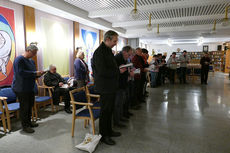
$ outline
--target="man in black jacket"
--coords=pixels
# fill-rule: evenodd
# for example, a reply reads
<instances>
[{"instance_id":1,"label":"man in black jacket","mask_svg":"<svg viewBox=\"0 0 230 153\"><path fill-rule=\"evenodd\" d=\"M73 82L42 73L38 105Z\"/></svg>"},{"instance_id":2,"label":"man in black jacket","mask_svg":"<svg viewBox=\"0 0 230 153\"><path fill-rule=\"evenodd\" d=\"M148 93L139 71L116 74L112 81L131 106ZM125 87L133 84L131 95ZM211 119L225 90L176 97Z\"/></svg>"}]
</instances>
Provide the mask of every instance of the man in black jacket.
<instances>
[{"instance_id":1,"label":"man in black jacket","mask_svg":"<svg viewBox=\"0 0 230 153\"><path fill-rule=\"evenodd\" d=\"M128 77L129 75L128 68L120 68L119 81L119 89L116 94L115 106L113 116L114 121L114 125L118 127L124 127L126 126L120 123L120 120L125 120L121 117L126 116L127 116L128 112L128 106L129 106L127 97L128 93ZM125 46L120 53L118 53L115 57L117 64L119 67L126 64L129 57L131 55L132 49L130 46Z\"/></svg>"},{"instance_id":2,"label":"man in black jacket","mask_svg":"<svg viewBox=\"0 0 230 153\"><path fill-rule=\"evenodd\" d=\"M61 76L61 75L56 72L56 67L52 65L50 65L49 70L45 75L44 77L44 81L45 85L50 86L54 86L53 100L55 105L58 105L60 101L60 96L63 96L63 100L65 103L65 111L70 114L73 112L70 109L70 100L69 89L67 88L63 88L63 85L67 83L66 82Z\"/></svg>"},{"instance_id":3,"label":"man in black jacket","mask_svg":"<svg viewBox=\"0 0 230 153\"><path fill-rule=\"evenodd\" d=\"M201 84L207 84L208 76L209 69L209 65L211 61L209 57L207 52L206 51L204 57L202 57L200 61L201 67Z\"/></svg>"},{"instance_id":4,"label":"man in black jacket","mask_svg":"<svg viewBox=\"0 0 230 153\"><path fill-rule=\"evenodd\" d=\"M101 106L99 124L99 131L102 136L102 137L101 141L109 145L114 145L115 141L110 138L122 135L118 132L114 132L112 129L112 115L114 104L116 94L118 87L119 69L116 63L115 57L114 56L112 52L112 48L117 44L118 38L118 34L115 32L110 30L106 32L104 36L104 40L100 45L95 51L93 55L92 64L93 73L95 86L95 91L99 93L100 95L100 100Z\"/></svg>"}]
</instances>

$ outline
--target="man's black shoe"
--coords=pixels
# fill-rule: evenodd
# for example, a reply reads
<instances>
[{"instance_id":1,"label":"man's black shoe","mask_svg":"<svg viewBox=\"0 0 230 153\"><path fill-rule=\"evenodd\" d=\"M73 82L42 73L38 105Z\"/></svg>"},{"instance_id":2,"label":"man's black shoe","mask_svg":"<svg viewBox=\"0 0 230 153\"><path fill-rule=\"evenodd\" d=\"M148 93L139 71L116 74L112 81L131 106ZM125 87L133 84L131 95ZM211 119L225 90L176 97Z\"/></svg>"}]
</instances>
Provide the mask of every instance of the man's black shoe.
<instances>
[{"instance_id":1,"label":"man's black shoe","mask_svg":"<svg viewBox=\"0 0 230 153\"><path fill-rule=\"evenodd\" d=\"M24 127L23 130L24 132L29 133L34 133L35 132L32 128L28 127Z\"/></svg>"},{"instance_id":2,"label":"man's black shoe","mask_svg":"<svg viewBox=\"0 0 230 153\"><path fill-rule=\"evenodd\" d=\"M102 137L100 141L108 145L115 145L116 144L115 141L110 138L111 137L106 136L104 137Z\"/></svg>"},{"instance_id":3,"label":"man's black shoe","mask_svg":"<svg viewBox=\"0 0 230 153\"><path fill-rule=\"evenodd\" d=\"M30 127L34 128L32 127L38 127L40 125L35 122L31 122Z\"/></svg>"},{"instance_id":4,"label":"man's black shoe","mask_svg":"<svg viewBox=\"0 0 230 153\"><path fill-rule=\"evenodd\" d=\"M124 128L128 126L125 125L120 123L118 124L114 124L115 127Z\"/></svg>"},{"instance_id":5,"label":"man's black shoe","mask_svg":"<svg viewBox=\"0 0 230 153\"><path fill-rule=\"evenodd\" d=\"M65 109L65 112L69 114L73 113L72 112L70 109Z\"/></svg>"},{"instance_id":6,"label":"man's black shoe","mask_svg":"<svg viewBox=\"0 0 230 153\"><path fill-rule=\"evenodd\" d=\"M113 137L117 137L121 136L121 133L119 132L112 131L110 136Z\"/></svg>"}]
</instances>

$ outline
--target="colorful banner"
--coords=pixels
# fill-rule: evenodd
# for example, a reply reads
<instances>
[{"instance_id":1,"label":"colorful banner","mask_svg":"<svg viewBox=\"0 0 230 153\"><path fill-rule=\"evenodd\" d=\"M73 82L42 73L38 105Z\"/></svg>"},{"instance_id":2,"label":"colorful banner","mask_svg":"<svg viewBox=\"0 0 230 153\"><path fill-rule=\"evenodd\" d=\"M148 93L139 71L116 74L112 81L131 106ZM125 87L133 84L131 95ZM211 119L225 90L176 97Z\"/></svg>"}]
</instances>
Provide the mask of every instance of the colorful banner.
<instances>
[{"instance_id":1,"label":"colorful banner","mask_svg":"<svg viewBox=\"0 0 230 153\"><path fill-rule=\"evenodd\" d=\"M88 65L90 72L91 70L91 59L93 56L93 54L97 46L96 47L97 33L95 32L90 31L83 29L81 29L81 33L83 42L84 42L84 46L82 48L83 52L84 50L85 56L85 61Z\"/></svg>"},{"instance_id":2,"label":"colorful banner","mask_svg":"<svg viewBox=\"0 0 230 153\"><path fill-rule=\"evenodd\" d=\"M4 86L11 85L13 77L13 63L15 56L15 49L16 51L15 44L15 25L14 14L14 10L2 7L0 7L0 86Z\"/></svg>"}]
</instances>

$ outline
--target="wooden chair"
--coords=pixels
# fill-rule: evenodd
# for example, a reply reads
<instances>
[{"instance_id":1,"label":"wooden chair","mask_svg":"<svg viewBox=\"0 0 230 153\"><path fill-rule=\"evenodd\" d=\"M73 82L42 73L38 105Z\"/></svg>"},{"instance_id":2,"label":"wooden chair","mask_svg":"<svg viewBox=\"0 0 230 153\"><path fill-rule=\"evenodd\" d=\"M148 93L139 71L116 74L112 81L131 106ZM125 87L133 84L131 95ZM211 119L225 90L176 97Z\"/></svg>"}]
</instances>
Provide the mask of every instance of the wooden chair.
<instances>
[{"instance_id":1,"label":"wooden chair","mask_svg":"<svg viewBox=\"0 0 230 153\"><path fill-rule=\"evenodd\" d=\"M99 103L100 99L100 95L96 94L95 93L93 87L93 85L89 84L91 85L86 85L85 88L85 92L88 104L89 103L93 103L93 107L91 108L96 109L100 109L100 101Z\"/></svg>"},{"instance_id":2,"label":"wooden chair","mask_svg":"<svg viewBox=\"0 0 230 153\"><path fill-rule=\"evenodd\" d=\"M7 126L9 131L11 131L11 122L10 118L14 116L17 116L15 117L19 118L19 112L20 106L18 101L17 103L17 99L15 94L12 89L12 88L8 87L10 88L5 88L1 89L0 94L1 98L1 102L5 103L4 104L3 108L6 115L7 121Z\"/></svg>"},{"instance_id":3,"label":"wooden chair","mask_svg":"<svg viewBox=\"0 0 230 153\"><path fill-rule=\"evenodd\" d=\"M34 105L32 112L32 118L34 121L34 113L35 115L35 120L37 120L38 116L38 111L41 106L45 106L44 107L47 105L51 104L52 112L54 112L54 106L52 96L52 91L50 90L53 90L53 87L50 87L42 85L43 86L38 85L38 83L36 83L38 91L38 96L35 96L35 100ZM43 96L40 91L40 90L44 89L42 90L48 90L48 96L46 96L46 92L44 92ZM57 111L57 108L56 109Z\"/></svg>"},{"instance_id":4,"label":"wooden chair","mask_svg":"<svg viewBox=\"0 0 230 153\"><path fill-rule=\"evenodd\" d=\"M5 134L7 132L6 129L6 124L4 111L3 107L2 102L4 99L5 98L0 97L0 119L2 122Z\"/></svg>"},{"instance_id":5,"label":"wooden chair","mask_svg":"<svg viewBox=\"0 0 230 153\"><path fill-rule=\"evenodd\" d=\"M100 113L100 109L93 109L93 103L91 103L87 102L85 92L85 87L83 87L81 88L75 89L71 91L70 90L71 104L73 105L72 122L72 137L74 136L75 120L78 119L84 119L85 121L90 120L92 125L93 133L94 135L95 133L95 125L94 121L99 118ZM79 112L76 113L76 109L83 107L83 109Z\"/></svg>"}]
</instances>

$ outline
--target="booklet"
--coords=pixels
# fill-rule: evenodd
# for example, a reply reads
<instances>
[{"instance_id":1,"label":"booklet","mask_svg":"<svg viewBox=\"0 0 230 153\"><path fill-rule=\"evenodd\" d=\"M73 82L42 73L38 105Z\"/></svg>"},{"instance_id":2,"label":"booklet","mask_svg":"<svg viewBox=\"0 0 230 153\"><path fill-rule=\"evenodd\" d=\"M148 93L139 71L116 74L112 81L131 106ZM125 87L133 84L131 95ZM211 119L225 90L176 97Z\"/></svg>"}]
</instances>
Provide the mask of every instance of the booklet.
<instances>
[{"instance_id":1,"label":"booklet","mask_svg":"<svg viewBox=\"0 0 230 153\"><path fill-rule=\"evenodd\" d=\"M129 64L122 65L118 68L123 68L132 67L133 65L133 63L129 63Z\"/></svg>"},{"instance_id":2,"label":"booklet","mask_svg":"<svg viewBox=\"0 0 230 153\"><path fill-rule=\"evenodd\" d=\"M140 72L141 72L139 68L135 70L134 73L135 74L140 74Z\"/></svg>"},{"instance_id":3,"label":"booklet","mask_svg":"<svg viewBox=\"0 0 230 153\"><path fill-rule=\"evenodd\" d=\"M59 88L68 88L70 86L68 84L64 84Z\"/></svg>"}]
</instances>

